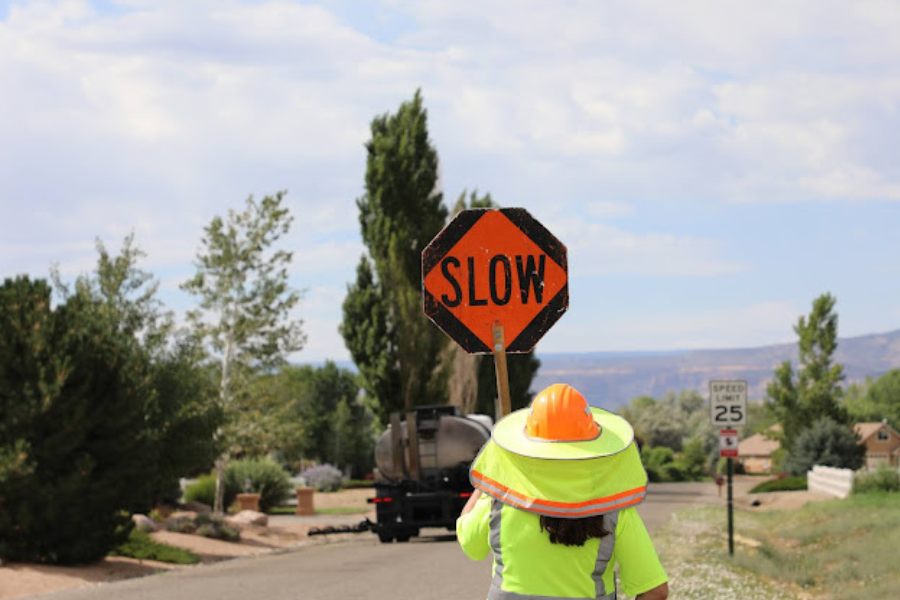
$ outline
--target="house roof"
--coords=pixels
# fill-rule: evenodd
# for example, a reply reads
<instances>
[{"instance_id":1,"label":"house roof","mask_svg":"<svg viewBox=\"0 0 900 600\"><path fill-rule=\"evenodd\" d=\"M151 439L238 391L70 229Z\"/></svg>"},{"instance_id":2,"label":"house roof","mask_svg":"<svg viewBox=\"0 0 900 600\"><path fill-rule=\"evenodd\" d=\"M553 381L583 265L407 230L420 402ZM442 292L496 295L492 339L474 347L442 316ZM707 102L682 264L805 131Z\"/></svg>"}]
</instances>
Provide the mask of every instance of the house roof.
<instances>
[{"instance_id":1,"label":"house roof","mask_svg":"<svg viewBox=\"0 0 900 600\"><path fill-rule=\"evenodd\" d=\"M857 423L854 425L854 429L861 439L861 442L865 442L870 437L879 431L883 427L893 432L895 436L900 437L900 433L893 429L890 425L885 422L865 422L863 423Z\"/></svg>"},{"instance_id":2,"label":"house roof","mask_svg":"<svg viewBox=\"0 0 900 600\"><path fill-rule=\"evenodd\" d=\"M757 433L739 442L739 456L771 456L772 453L780 448L780 444L778 441L769 439L762 433Z\"/></svg>"}]
</instances>

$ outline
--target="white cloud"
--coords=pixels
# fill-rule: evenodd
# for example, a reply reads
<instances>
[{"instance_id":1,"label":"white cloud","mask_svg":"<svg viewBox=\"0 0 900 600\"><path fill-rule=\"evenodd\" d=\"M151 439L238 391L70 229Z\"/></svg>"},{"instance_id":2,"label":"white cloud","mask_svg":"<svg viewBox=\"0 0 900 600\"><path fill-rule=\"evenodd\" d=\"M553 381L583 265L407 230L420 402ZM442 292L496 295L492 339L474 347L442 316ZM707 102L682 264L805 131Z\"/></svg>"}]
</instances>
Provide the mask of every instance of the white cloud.
<instances>
[{"instance_id":1,"label":"white cloud","mask_svg":"<svg viewBox=\"0 0 900 600\"><path fill-rule=\"evenodd\" d=\"M896 198L900 170L887 160L890 132L896 129L900 87L897 69L900 43L891 26L900 23L897 6L887 2L853 3L802 1L789 6L729 1L713 4L701 0L674 5L657 2L576 2L550 8L539 3L407 2L398 4L418 18L421 26L406 42L432 48L463 47L480 60L461 73L438 65L434 85L462 117L459 127L448 127L455 145L506 154L522 178L576 179L579 183L626 187L644 198L664 199L689 185L697 197L711 197L740 202ZM564 158L546 172L546 157Z\"/></svg>"},{"instance_id":2,"label":"white cloud","mask_svg":"<svg viewBox=\"0 0 900 600\"><path fill-rule=\"evenodd\" d=\"M565 241L568 250L570 279L615 274L673 277L701 277L730 275L746 270L748 266L730 261L722 256L721 244L715 240L663 233L636 233L602 223L573 218L562 218L556 217L546 223L555 236Z\"/></svg>"},{"instance_id":3,"label":"white cloud","mask_svg":"<svg viewBox=\"0 0 900 600\"><path fill-rule=\"evenodd\" d=\"M0 272L42 275L53 260L72 275L93 267L95 236L114 246L132 229L148 255L146 267L162 270L166 289L190 266L206 222L252 195L286 189L296 220L289 242L299 286L339 288L350 279L361 251L354 200L362 194L368 123L423 88L432 138L441 156L442 183L449 201L464 187L490 193L501 204L527 207L570 247L571 273L585 286L596 285L596 275L635 273L650 277L712 277L760 271L714 233L700 239L682 226L649 225L646 219L654 202L671 202L688 214L731 203L822 201L829 203L900 199L900 168L894 159L894 133L900 124L900 5L887 1L802 0L790 4L695 0L680 3L579 1L550 5L533 0L488 3L391 0L366 9L394 17L359 24L346 6L333 3L149 0L118 1L114 9L83 1L14 2L0 27L0 133L5 141L0 150ZM310 329L323 339L333 338L334 313Z\"/></svg>"},{"instance_id":4,"label":"white cloud","mask_svg":"<svg viewBox=\"0 0 900 600\"><path fill-rule=\"evenodd\" d=\"M634 206L631 204L620 202L607 202L599 201L597 202L587 202L585 205L585 212L592 217L600 220L611 219L633 215L635 211Z\"/></svg>"},{"instance_id":5,"label":"white cloud","mask_svg":"<svg viewBox=\"0 0 900 600\"><path fill-rule=\"evenodd\" d=\"M900 178L894 181L885 181L883 176L870 168L856 165L837 166L833 169L817 175L811 175L799 178L800 185L811 190L819 196L840 199L854 198L863 200L872 199L887 199L896 200L900 199Z\"/></svg>"},{"instance_id":6,"label":"white cloud","mask_svg":"<svg viewBox=\"0 0 900 600\"><path fill-rule=\"evenodd\" d=\"M900 199L900 169L881 160L874 149L887 146L890 133L900 121L894 108L900 101L900 79L861 74L800 73L792 72L761 77L750 83L726 83L715 88L720 113L735 123L723 139L722 149L745 164L745 178L739 183L751 192L735 190L737 199L757 201L820 199ZM782 181L783 192L774 196L751 194L754 187L758 190L764 179L777 179Z\"/></svg>"},{"instance_id":7,"label":"white cloud","mask_svg":"<svg viewBox=\"0 0 900 600\"><path fill-rule=\"evenodd\" d=\"M88 272L96 263L96 254L93 243L60 243L54 244L14 242L0 242L0 272L5 276L29 275L34 278L47 278L52 265L57 265L61 274L67 276Z\"/></svg>"},{"instance_id":8,"label":"white cloud","mask_svg":"<svg viewBox=\"0 0 900 600\"><path fill-rule=\"evenodd\" d=\"M311 275L340 271L352 274L364 249L363 243L356 241L341 242L335 241L326 241L318 244L307 245L293 250L294 254L292 262L296 273L304 277Z\"/></svg>"}]
</instances>

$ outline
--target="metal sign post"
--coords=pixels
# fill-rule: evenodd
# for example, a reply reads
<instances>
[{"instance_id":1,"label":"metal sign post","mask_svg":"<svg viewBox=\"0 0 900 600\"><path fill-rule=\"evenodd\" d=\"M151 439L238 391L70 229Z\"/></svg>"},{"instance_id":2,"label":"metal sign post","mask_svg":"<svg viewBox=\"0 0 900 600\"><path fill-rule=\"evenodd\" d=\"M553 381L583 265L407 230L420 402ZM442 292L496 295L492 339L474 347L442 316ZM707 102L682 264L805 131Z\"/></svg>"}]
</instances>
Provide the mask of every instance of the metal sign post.
<instances>
[{"instance_id":1,"label":"metal sign post","mask_svg":"<svg viewBox=\"0 0 900 600\"><path fill-rule=\"evenodd\" d=\"M727 460L727 508L728 542L729 555L734 556L733 482L733 459L738 457L738 431L732 427L744 426L748 425L748 417L747 394L748 386L746 380L711 380L710 384L710 419L713 426L720 428L720 456Z\"/></svg>"},{"instance_id":2,"label":"metal sign post","mask_svg":"<svg viewBox=\"0 0 900 600\"><path fill-rule=\"evenodd\" d=\"M733 461L738 455L738 432L734 429L722 429L720 432L720 457L724 457L727 462L727 507L728 529L728 538L729 554L733 556L734 552L733 533Z\"/></svg>"},{"instance_id":3,"label":"metal sign post","mask_svg":"<svg viewBox=\"0 0 900 600\"><path fill-rule=\"evenodd\" d=\"M733 470L732 457L727 457L727 504L728 526L728 541L729 555L734 556L734 537L733 514L733 489L732 485L733 475Z\"/></svg>"}]
</instances>

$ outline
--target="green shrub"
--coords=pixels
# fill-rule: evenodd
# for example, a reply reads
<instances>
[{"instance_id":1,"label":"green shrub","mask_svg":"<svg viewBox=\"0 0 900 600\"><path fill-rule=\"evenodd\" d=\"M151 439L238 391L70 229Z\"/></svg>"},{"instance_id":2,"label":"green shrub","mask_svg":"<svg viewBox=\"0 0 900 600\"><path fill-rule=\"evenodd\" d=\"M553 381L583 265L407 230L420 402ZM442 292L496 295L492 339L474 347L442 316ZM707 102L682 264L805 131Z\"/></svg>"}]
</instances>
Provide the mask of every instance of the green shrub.
<instances>
[{"instance_id":1,"label":"green shrub","mask_svg":"<svg viewBox=\"0 0 900 600\"><path fill-rule=\"evenodd\" d=\"M708 461L706 453L704 449L703 441L698 438L692 438L683 447L681 452L674 463L684 472L686 478L695 481L700 479L706 474Z\"/></svg>"},{"instance_id":2,"label":"green shrub","mask_svg":"<svg viewBox=\"0 0 900 600\"><path fill-rule=\"evenodd\" d=\"M194 521L194 520L189 517L186 516L180 517L169 520L166 524L167 531L178 533L192 534L196 532L197 526Z\"/></svg>"},{"instance_id":3,"label":"green shrub","mask_svg":"<svg viewBox=\"0 0 900 600\"><path fill-rule=\"evenodd\" d=\"M166 517L161 511L157 509L152 509L148 515L150 519L157 523L162 523L166 521Z\"/></svg>"},{"instance_id":4,"label":"green shrub","mask_svg":"<svg viewBox=\"0 0 900 600\"><path fill-rule=\"evenodd\" d=\"M270 508L281 503L291 495L293 489L288 474L278 463L270 458L262 459L244 459L230 461L226 469L224 506L228 507L233 504L239 492L260 493L260 509L263 513ZM199 502L214 507L216 475L213 473L202 476L185 490L185 500Z\"/></svg>"},{"instance_id":5,"label":"green shrub","mask_svg":"<svg viewBox=\"0 0 900 600\"><path fill-rule=\"evenodd\" d=\"M133 530L126 541L111 551L109 555L127 557L143 560L153 560L177 564L195 564L200 562L200 557L192 552L157 542L151 538L147 533Z\"/></svg>"},{"instance_id":6,"label":"green shrub","mask_svg":"<svg viewBox=\"0 0 900 600\"><path fill-rule=\"evenodd\" d=\"M677 465L673 463L666 464L660 469L663 480L671 482L678 482L685 481L686 476L683 470Z\"/></svg>"},{"instance_id":7,"label":"green shrub","mask_svg":"<svg viewBox=\"0 0 900 600\"><path fill-rule=\"evenodd\" d=\"M212 524L207 524L198 526L196 533L204 537L212 538L216 538L216 529Z\"/></svg>"},{"instance_id":8,"label":"green shrub","mask_svg":"<svg viewBox=\"0 0 900 600\"><path fill-rule=\"evenodd\" d=\"M196 482L188 486L184 494L186 502L198 502L211 507L214 507L216 478L215 473L212 473L200 476ZM225 507L230 506L234 501L241 488L237 483L237 479L233 478L229 479L226 472L225 491Z\"/></svg>"},{"instance_id":9,"label":"green shrub","mask_svg":"<svg viewBox=\"0 0 900 600\"><path fill-rule=\"evenodd\" d=\"M210 522L198 526L196 534L209 538L232 542L240 540L240 534L238 530L223 523L214 523Z\"/></svg>"},{"instance_id":10,"label":"green shrub","mask_svg":"<svg viewBox=\"0 0 900 600\"><path fill-rule=\"evenodd\" d=\"M787 477L763 482L751 489L750 493L759 493L781 491L798 491L807 489L807 477L805 475L799 476Z\"/></svg>"},{"instance_id":11,"label":"green shrub","mask_svg":"<svg viewBox=\"0 0 900 600\"><path fill-rule=\"evenodd\" d=\"M641 456L644 466L658 469L664 465L668 464L674 461L674 451L670 448L662 446L656 447L644 446L641 451Z\"/></svg>"},{"instance_id":12,"label":"green shrub","mask_svg":"<svg viewBox=\"0 0 900 600\"><path fill-rule=\"evenodd\" d=\"M247 459L232 461L227 467L227 477L228 487L232 486L247 493L260 493L259 511L265 512L271 508L280 504L290 497L293 491L293 487L288 474L277 462L270 458L262 459ZM230 501L225 503L230 505Z\"/></svg>"},{"instance_id":13,"label":"green shrub","mask_svg":"<svg viewBox=\"0 0 900 600\"><path fill-rule=\"evenodd\" d=\"M876 471L868 473L863 473L859 474L854 478L853 489L853 494L862 494L882 492L896 492L900 491L900 475L895 468L885 464L881 464Z\"/></svg>"},{"instance_id":14,"label":"green shrub","mask_svg":"<svg viewBox=\"0 0 900 600\"><path fill-rule=\"evenodd\" d=\"M221 517L211 514L200 513L193 518L185 516L169 520L166 527L168 531L179 533L195 534L210 538L228 541L237 541L240 537L240 531L226 524Z\"/></svg>"},{"instance_id":15,"label":"green shrub","mask_svg":"<svg viewBox=\"0 0 900 600\"><path fill-rule=\"evenodd\" d=\"M127 539L132 527L131 513L147 510L148 477L152 447L146 435L145 413L153 395L147 379L148 359L133 336L123 335L113 314L79 292L59 303L51 302L51 287L44 281L22 277L0 283L0 507L0 559L58 564L88 563L102 558Z\"/></svg>"},{"instance_id":16,"label":"green shrub","mask_svg":"<svg viewBox=\"0 0 900 600\"><path fill-rule=\"evenodd\" d=\"M865 446L860 444L854 431L848 426L838 423L826 416L817 420L799 434L792 450L787 456L784 463L784 471L791 475L805 475L815 465L827 466L857 470L864 464Z\"/></svg>"},{"instance_id":17,"label":"green shrub","mask_svg":"<svg viewBox=\"0 0 900 600\"><path fill-rule=\"evenodd\" d=\"M727 463L728 459L719 457L717 461L716 466L716 472L723 475L727 475ZM738 460L732 459L732 471L734 475L742 474L746 474L743 464Z\"/></svg>"}]
</instances>

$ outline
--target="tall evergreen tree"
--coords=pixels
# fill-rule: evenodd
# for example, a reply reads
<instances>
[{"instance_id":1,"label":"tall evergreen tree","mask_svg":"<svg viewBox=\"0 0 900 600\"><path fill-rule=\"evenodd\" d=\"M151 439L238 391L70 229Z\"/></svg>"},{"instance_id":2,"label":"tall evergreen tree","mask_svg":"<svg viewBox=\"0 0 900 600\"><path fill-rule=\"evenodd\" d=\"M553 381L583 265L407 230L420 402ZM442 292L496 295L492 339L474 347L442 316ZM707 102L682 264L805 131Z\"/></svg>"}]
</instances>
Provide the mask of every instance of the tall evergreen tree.
<instances>
[{"instance_id":1,"label":"tall evergreen tree","mask_svg":"<svg viewBox=\"0 0 900 600\"><path fill-rule=\"evenodd\" d=\"M831 294L825 293L815 299L808 317L802 316L793 328L798 337L798 357L801 367L795 375L790 361L784 361L775 371L775 379L768 385L766 406L782 425L782 447L790 453L799 434L813 423L825 417L843 425L849 425L848 413L841 403L843 391L840 385L844 378L842 365L834 362L833 357L838 345L838 316L834 311L836 299Z\"/></svg>"},{"instance_id":2,"label":"tall evergreen tree","mask_svg":"<svg viewBox=\"0 0 900 600\"><path fill-rule=\"evenodd\" d=\"M418 90L412 100L402 103L397 113L376 117L371 124L371 139L366 143L367 159L364 195L357 200L362 236L369 252L360 259L356 282L350 286L343 307L344 316L340 330L352 357L360 371L367 394L377 401L377 412L384 422L392 411L409 409L417 404L435 404L446 402L445 375L440 366L440 355L447 342L445 336L423 314L421 303L421 252L444 225L448 213L438 189L438 156L428 136L426 111Z\"/></svg>"},{"instance_id":3,"label":"tall evergreen tree","mask_svg":"<svg viewBox=\"0 0 900 600\"><path fill-rule=\"evenodd\" d=\"M533 353L507 354L507 366L509 381L511 412L529 406L533 397L539 390L531 390L531 384L541 363ZM485 355L480 357L478 368L478 391L475 412L495 416L496 412L497 385L494 361L492 355Z\"/></svg>"},{"instance_id":4,"label":"tall evergreen tree","mask_svg":"<svg viewBox=\"0 0 900 600\"><path fill-rule=\"evenodd\" d=\"M118 332L119 325L103 307L84 295L74 295L59 306L51 309L49 284L20 277L0 285L0 416L0 558L65 564L91 562L100 558L127 537L130 524L128 513L142 506L147 494L148 440L145 434L144 410L151 392L147 370L147 355L132 338Z\"/></svg>"}]
</instances>

